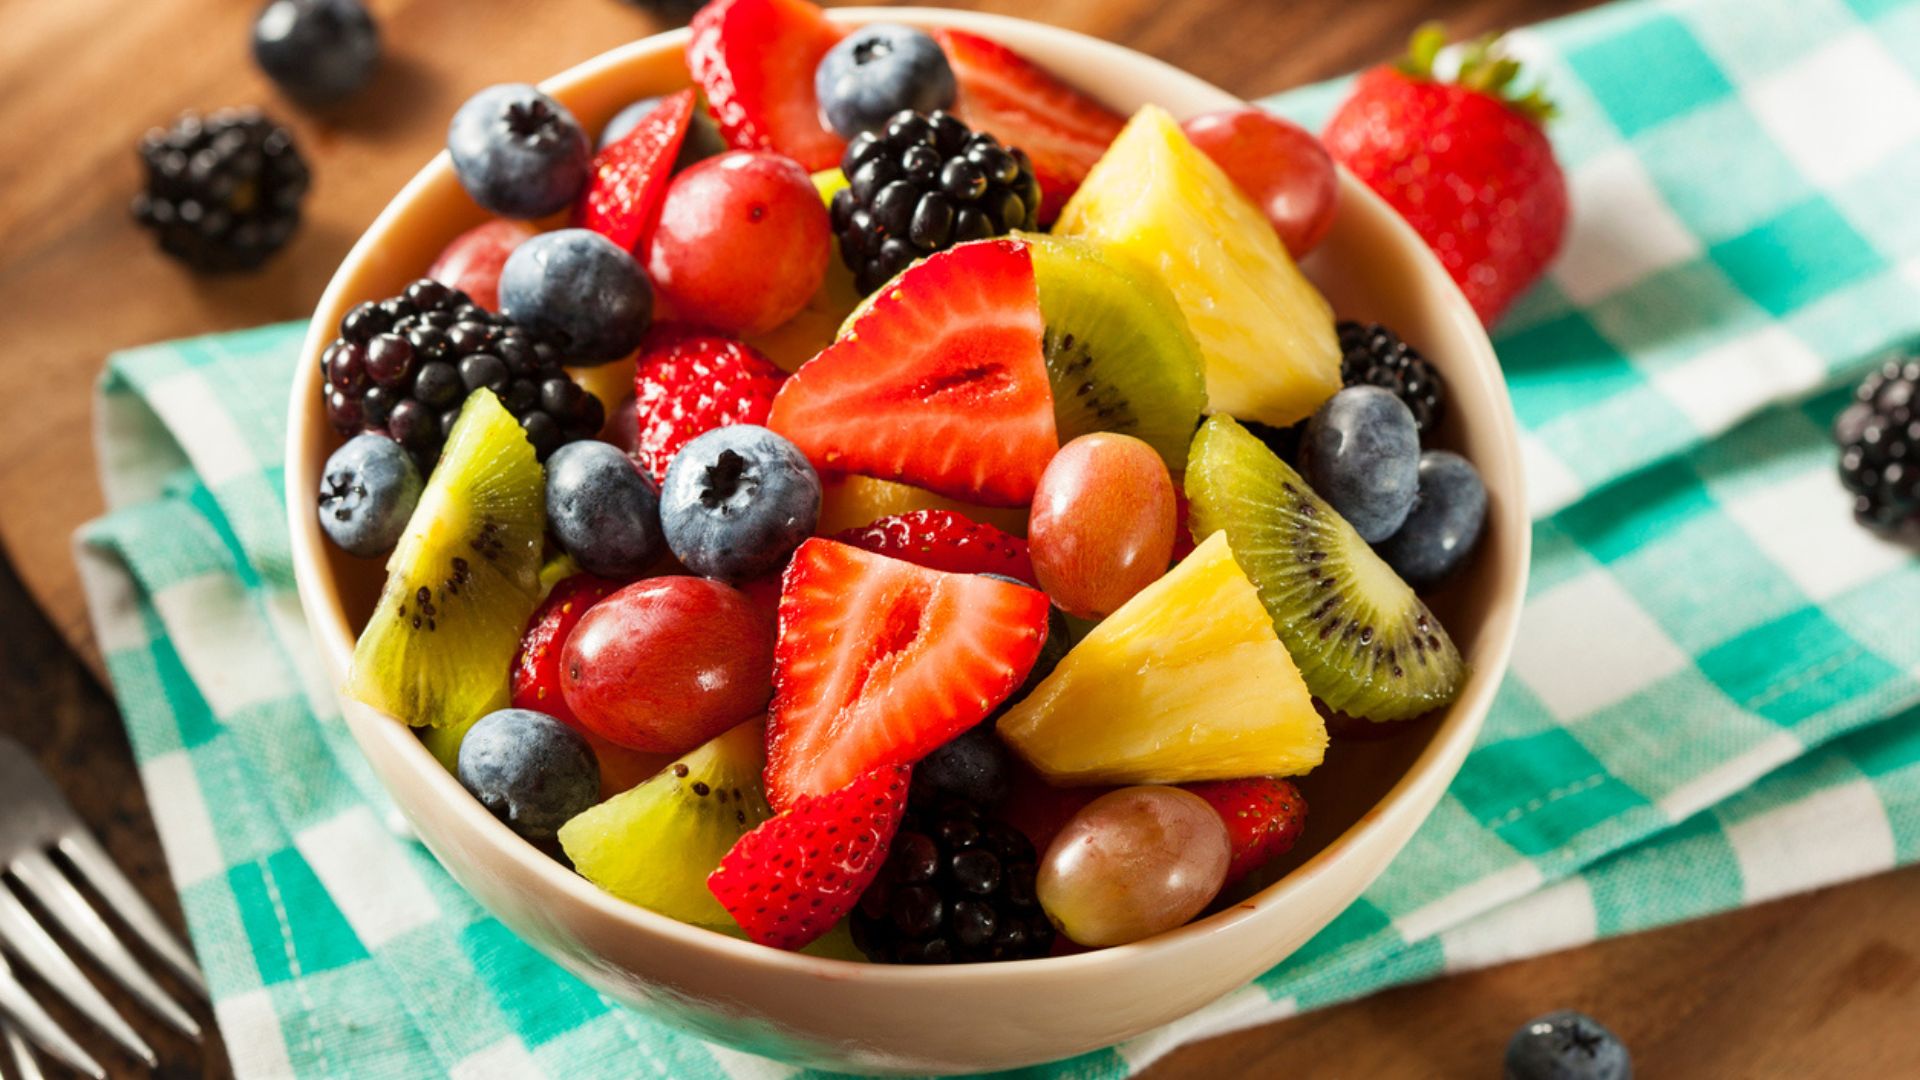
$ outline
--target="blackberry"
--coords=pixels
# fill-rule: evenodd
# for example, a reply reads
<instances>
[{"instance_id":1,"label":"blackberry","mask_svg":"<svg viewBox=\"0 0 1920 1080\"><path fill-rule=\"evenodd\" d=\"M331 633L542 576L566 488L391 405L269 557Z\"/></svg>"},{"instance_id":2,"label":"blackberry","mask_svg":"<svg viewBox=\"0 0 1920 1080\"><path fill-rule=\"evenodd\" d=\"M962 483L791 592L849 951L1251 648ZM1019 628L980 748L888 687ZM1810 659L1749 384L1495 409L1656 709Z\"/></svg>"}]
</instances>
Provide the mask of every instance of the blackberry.
<instances>
[{"instance_id":1,"label":"blackberry","mask_svg":"<svg viewBox=\"0 0 1920 1080\"><path fill-rule=\"evenodd\" d=\"M1242 426L1253 434L1282 460L1297 469L1300 464L1300 448L1306 432L1307 421L1303 420L1285 427L1275 427L1254 421L1242 421Z\"/></svg>"},{"instance_id":2,"label":"blackberry","mask_svg":"<svg viewBox=\"0 0 1920 1080\"><path fill-rule=\"evenodd\" d=\"M299 224L301 202L309 186L309 172L289 132L254 109L220 111L204 118L192 113L183 114L171 128L154 128L143 138L138 150L146 170L146 190L133 198L131 210L137 222L156 233L161 250L201 272L215 273L252 270L285 245Z\"/></svg>"},{"instance_id":3,"label":"blackberry","mask_svg":"<svg viewBox=\"0 0 1920 1080\"><path fill-rule=\"evenodd\" d=\"M855 943L872 961L883 963L930 964L1008 960L1043 957L1050 953L1056 933L1034 894L1038 857L1031 842L1013 826L985 816L978 805L916 785L884 868L862 896L849 922Z\"/></svg>"},{"instance_id":4,"label":"blackberry","mask_svg":"<svg viewBox=\"0 0 1920 1080\"><path fill-rule=\"evenodd\" d=\"M1392 391L1413 411L1417 430L1423 440L1438 427L1444 416L1445 386L1439 374L1420 352L1400 339L1394 331L1377 323L1366 324L1344 320L1336 326L1342 354L1341 370L1343 386L1372 385Z\"/></svg>"},{"instance_id":5,"label":"blackberry","mask_svg":"<svg viewBox=\"0 0 1920 1080\"><path fill-rule=\"evenodd\" d=\"M1835 419L1834 436L1840 448L1839 473L1844 487L1854 495L1854 515L1860 523L1881 534L1920 535L1920 408L1920 357L1891 358L1862 381L1855 393L1855 400Z\"/></svg>"},{"instance_id":6,"label":"blackberry","mask_svg":"<svg viewBox=\"0 0 1920 1080\"><path fill-rule=\"evenodd\" d=\"M893 115L879 132L864 132L850 140L841 164L850 186L835 195L831 205L831 219L843 259L863 294L876 290L916 259L964 242L1036 227L1040 192L1032 164L1023 150L1003 147L991 134L975 132L946 112L920 113L905 109Z\"/></svg>"},{"instance_id":7,"label":"blackberry","mask_svg":"<svg viewBox=\"0 0 1920 1080\"><path fill-rule=\"evenodd\" d=\"M339 335L323 353L324 397L329 422L344 437L368 430L388 435L405 446L428 472L436 460L469 392L489 387L520 422L542 462L563 443L596 436L605 418L601 403L567 376L556 349L505 317L475 305L465 294L427 278L412 282L399 296L355 306L340 322Z\"/></svg>"}]
</instances>

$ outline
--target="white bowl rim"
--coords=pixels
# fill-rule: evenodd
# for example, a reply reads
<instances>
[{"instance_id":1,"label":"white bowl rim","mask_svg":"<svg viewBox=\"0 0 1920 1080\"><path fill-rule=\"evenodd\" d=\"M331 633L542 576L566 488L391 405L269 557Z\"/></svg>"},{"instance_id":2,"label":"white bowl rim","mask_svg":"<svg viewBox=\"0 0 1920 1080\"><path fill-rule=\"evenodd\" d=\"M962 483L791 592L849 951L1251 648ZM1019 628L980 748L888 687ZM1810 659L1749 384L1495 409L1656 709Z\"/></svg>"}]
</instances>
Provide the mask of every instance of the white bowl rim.
<instances>
[{"instance_id":1,"label":"white bowl rim","mask_svg":"<svg viewBox=\"0 0 1920 1080\"><path fill-rule=\"evenodd\" d=\"M473 800L408 727L388 717L377 735L420 781L454 802L474 832L486 838L494 856L507 859L601 917L625 924L637 935L660 935L734 960L799 975L835 980L858 978L905 990L1008 976L1065 978L1123 965L1145 953L1177 949L1194 939L1239 927L1307 886L1346 850L1381 832L1392 832L1408 814L1426 818L1471 749L1500 680L1475 679L1397 782L1339 836L1280 880L1239 903L1181 927L1132 944L1068 955L1006 962L922 967L878 964L785 952L674 919L610 895L520 838ZM1517 423L1495 354L1479 319L1416 232L1342 167L1340 200L1373 203L1384 209L1400 245L1422 270L1422 276L1444 284L1441 312L1480 356L1470 369L1494 405L1510 475L1503 479L1500 526L1514 532L1516 568L1503 585L1512 602L1496 604L1484 624L1475 669L1504 673L1512 650L1528 575L1531 542ZM310 430L317 367L301 363L291 395L285 480L292 547L301 602L329 670L345 671L355 638L341 611L300 472L292 467ZM953 27L983 34L1037 41L1150 70L1160 78L1241 100L1168 63L1097 37L1012 16L929 7L846 7L826 9L829 19L854 25L876 21ZM427 187L446 178L452 167L443 149L414 176L376 217L340 264L316 308L316 314L338 308L352 274ZM679 28L626 43L541 81L542 90L561 90L660 50L681 50L691 31ZM331 328L314 319L302 344L301 358L316 357L333 336ZM1398 855L1404 841L1385 854L1383 867ZM343 708L373 711L343 700Z\"/></svg>"}]
</instances>

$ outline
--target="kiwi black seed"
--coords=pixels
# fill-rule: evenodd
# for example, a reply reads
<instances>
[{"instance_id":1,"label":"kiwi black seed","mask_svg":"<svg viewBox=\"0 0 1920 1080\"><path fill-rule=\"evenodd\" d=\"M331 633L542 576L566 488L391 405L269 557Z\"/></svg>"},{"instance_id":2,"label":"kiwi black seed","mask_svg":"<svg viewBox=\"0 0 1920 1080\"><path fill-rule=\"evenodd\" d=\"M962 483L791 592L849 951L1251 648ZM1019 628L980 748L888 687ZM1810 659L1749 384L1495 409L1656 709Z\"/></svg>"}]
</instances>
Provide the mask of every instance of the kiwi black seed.
<instances>
[{"instance_id":1,"label":"kiwi black seed","mask_svg":"<svg viewBox=\"0 0 1920 1080\"><path fill-rule=\"evenodd\" d=\"M1185 483L1196 540L1223 529L1236 559L1254 582L1279 635L1313 695L1332 709L1372 721L1406 720L1450 703L1458 694L1467 669L1455 645L1424 603L1293 469L1232 418L1209 417L1193 441Z\"/></svg>"}]
</instances>

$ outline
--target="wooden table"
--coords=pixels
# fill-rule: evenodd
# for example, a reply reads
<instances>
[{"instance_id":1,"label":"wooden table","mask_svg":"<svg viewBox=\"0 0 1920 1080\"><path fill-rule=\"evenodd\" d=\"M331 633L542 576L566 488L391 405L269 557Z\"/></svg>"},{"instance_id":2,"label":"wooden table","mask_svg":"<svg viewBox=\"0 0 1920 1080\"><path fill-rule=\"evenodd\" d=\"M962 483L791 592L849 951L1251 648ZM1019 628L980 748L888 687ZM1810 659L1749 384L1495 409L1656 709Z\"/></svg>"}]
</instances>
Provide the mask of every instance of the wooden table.
<instances>
[{"instance_id":1,"label":"wooden table","mask_svg":"<svg viewBox=\"0 0 1920 1080\"><path fill-rule=\"evenodd\" d=\"M304 316L359 231L440 142L448 115L475 88L505 79L535 80L659 25L646 13L608 0L373 0L391 57L370 92L340 109L310 115L284 104L249 63L244 46L254 3L231 0L0 0L0 541L13 565L0 571L0 729L28 741L159 908L178 914L118 717L87 668L96 662L68 549L70 532L100 509L89 442L89 393L105 353L144 342ZM1182 1050L1152 1071L1156 1077L1245 1075L1409 1077L1494 1075L1505 1036L1526 1017L1561 1005L1590 1009L1628 1037L1645 1076L1887 1075L1920 1059L1920 871L1909 871L1726 916L1393 993ZM1004 0L961 0L956 5L1039 17L1149 52L1249 98L1352 69L1394 53L1417 22L1438 16L1463 35L1563 14L1589 0L1060 0L1042 5ZM306 224L293 246L258 276L202 281L158 256L125 213L139 176L132 145L143 130L185 109L257 102L293 127L317 175ZM166 1061L162 1076L228 1075L217 1038L198 1048L139 1018Z\"/></svg>"}]
</instances>

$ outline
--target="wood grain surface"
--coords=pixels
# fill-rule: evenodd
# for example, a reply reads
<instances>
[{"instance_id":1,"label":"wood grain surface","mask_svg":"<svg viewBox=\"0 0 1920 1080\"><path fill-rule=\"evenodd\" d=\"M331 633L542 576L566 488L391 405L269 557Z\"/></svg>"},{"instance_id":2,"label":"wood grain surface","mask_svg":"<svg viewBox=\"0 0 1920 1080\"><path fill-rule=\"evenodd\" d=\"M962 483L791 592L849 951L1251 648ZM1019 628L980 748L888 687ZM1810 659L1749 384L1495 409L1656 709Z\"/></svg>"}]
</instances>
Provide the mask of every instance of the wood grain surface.
<instances>
[{"instance_id":1,"label":"wood grain surface","mask_svg":"<svg viewBox=\"0 0 1920 1080\"><path fill-rule=\"evenodd\" d=\"M107 352L146 342L304 316L360 229L438 146L453 108L477 87L510 79L535 80L661 25L644 11L609 0L369 0L386 36L389 59L371 90L343 108L308 114L280 99L248 62L244 43L255 0L0 0L0 540L13 566L0 568L0 730L28 742L156 906L177 922L178 911L118 717L85 666L95 659L69 554L70 532L100 508L89 441L89 391ZM1493 1077L1506 1035L1526 1017L1563 1005L1591 1010L1629 1039L1642 1077L1912 1076L1920 1055L1920 873L1910 870L1725 916L1416 987L1183 1049L1152 1069L1152 1077ZM1534 21L1587 5L1585 0L1027 0L969 0L953 5L1019 14L1098 35L1163 58L1248 98L1359 67L1395 52L1415 23L1442 17L1460 34ZM254 277L197 280L156 254L125 213L138 178L133 146L141 131L184 110L257 103L292 126L317 175L305 226L287 251ZM216 1033L202 1046L171 1036L120 995L116 999L163 1054L162 1077L230 1076ZM147 1075L94 1040L117 1077Z\"/></svg>"}]
</instances>

